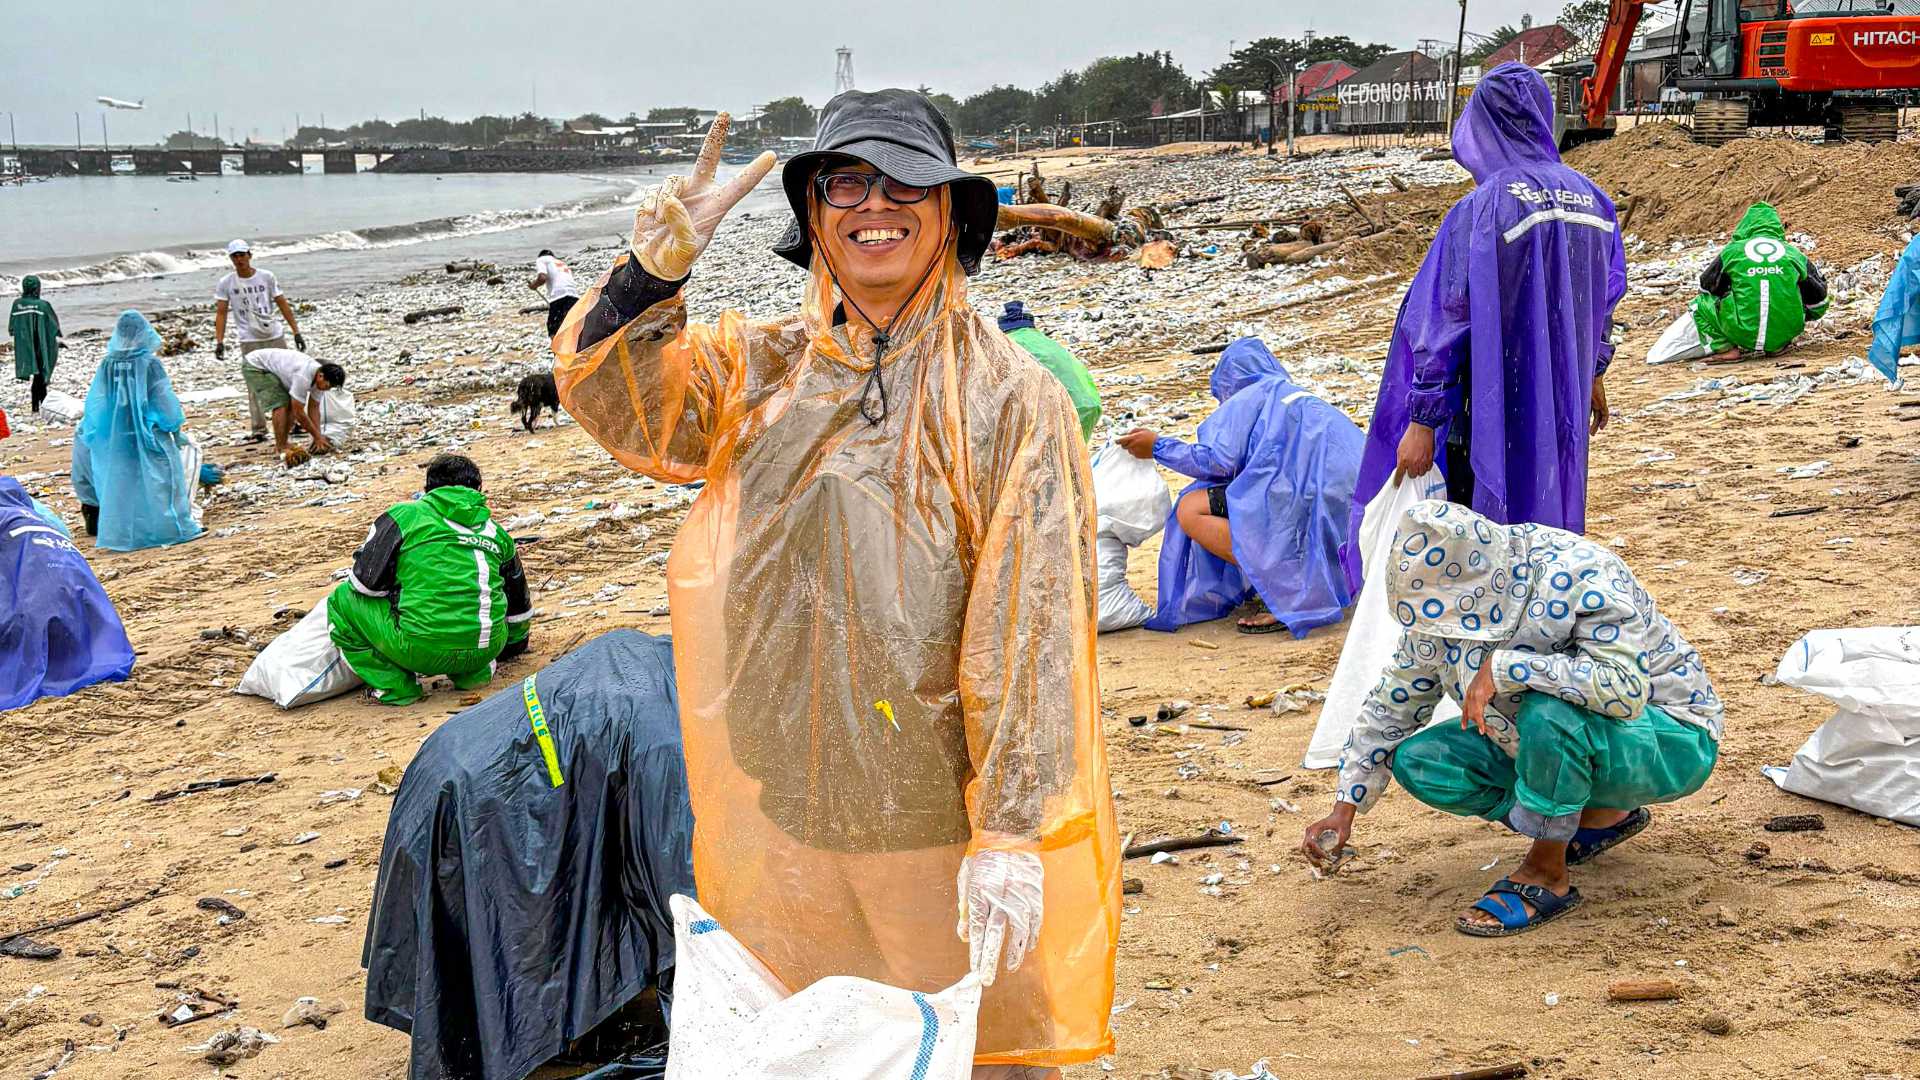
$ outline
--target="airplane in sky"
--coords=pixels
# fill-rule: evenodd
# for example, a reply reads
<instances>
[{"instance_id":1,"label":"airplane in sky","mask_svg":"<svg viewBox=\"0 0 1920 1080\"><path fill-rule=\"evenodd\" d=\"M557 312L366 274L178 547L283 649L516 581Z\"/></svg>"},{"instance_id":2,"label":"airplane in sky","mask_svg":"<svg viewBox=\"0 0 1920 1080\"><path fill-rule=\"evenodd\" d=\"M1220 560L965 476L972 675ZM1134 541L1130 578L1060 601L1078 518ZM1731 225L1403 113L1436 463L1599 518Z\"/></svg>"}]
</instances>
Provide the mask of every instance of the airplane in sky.
<instances>
[{"instance_id":1,"label":"airplane in sky","mask_svg":"<svg viewBox=\"0 0 1920 1080\"><path fill-rule=\"evenodd\" d=\"M106 96L101 96L96 99L99 103L115 109L134 110L144 110L144 99L137 101L128 101Z\"/></svg>"}]
</instances>

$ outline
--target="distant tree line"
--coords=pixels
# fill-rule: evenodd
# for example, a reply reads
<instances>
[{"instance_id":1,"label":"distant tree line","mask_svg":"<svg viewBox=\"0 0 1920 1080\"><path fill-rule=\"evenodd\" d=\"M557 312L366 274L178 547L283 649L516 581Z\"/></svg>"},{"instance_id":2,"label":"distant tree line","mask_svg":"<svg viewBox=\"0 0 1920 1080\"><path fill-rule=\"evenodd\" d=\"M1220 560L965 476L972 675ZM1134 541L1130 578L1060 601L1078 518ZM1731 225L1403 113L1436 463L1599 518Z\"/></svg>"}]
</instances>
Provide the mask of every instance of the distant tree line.
<instances>
[{"instance_id":1,"label":"distant tree line","mask_svg":"<svg viewBox=\"0 0 1920 1080\"><path fill-rule=\"evenodd\" d=\"M1128 56L1103 56L1031 89L999 84L963 98L920 86L962 135L1001 135L1020 125L1031 131L1105 120L1129 121L1202 106L1239 110L1242 92L1264 93L1269 86L1282 87L1291 72L1324 60L1342 60L1359 69L1397 51L1393 46L1337 35L1306 38L1265 37L1234 50L1223 63L1197 76L1190 75L1167 51L1141 52ZM480 116L463 122L431 116L392 121L370 120L342 128L300 127L294 144L429 145L493 146L508 140L547 139L561 130L561 122L527 112L514 116ZM758 131L765 136L803 137L813 135L818 111L796 95L772 100L757 111ZM692 123L701 110L688 106L654 108L617 119L591 112L572 119L581 126L602 127L652 122ZM1591 35L1596 9L1604 22L1605 0L1578 0L1567 7L1572 29L1583 38ZM1519 31L1504 25L1490 35L1478 35L1478 54L1484 55ZM169 137L168 147L184 148L191 144L187 132Z\"/></svg>"}]
</instances>

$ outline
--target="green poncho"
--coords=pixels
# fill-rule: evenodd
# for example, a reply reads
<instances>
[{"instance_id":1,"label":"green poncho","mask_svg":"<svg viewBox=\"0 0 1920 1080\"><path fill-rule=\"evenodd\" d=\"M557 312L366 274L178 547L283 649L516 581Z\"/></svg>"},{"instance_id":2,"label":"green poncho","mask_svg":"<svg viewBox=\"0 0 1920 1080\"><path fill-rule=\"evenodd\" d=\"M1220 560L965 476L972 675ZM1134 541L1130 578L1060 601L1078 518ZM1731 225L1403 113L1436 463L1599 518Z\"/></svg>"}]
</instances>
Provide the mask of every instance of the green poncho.
<instances>
[{"instance_id":1,"label":"green poncho","mask_svg":"<svg viewBox=\"0 0 1920 1080\"><path fill-rule=\"evenodd\" d=\"M1061 382L1068 392L1078 418L1083 438L1089 440L1101 414L1101 404L1095 383L1086 368L1071 352L1048 336L1029 326L1012 330L1007 336L1019 345Z\"/></svg>"},{"instance_id":2,"label":"green poncho","mask_svg":"<svg viewBox=\"0 0 1920 1080\"><path fill-rule=\"evenodd\" d=\"M1749 207L1717 261L1731 287L1722 295L1703 294L1694 301L1695 319L1703 342L1716 352L1736 346L1743 350L1774 352L1783 348L1802 333L1809 318L1819 318L1827 307L1824 297L1811 307L1804 302L1800 283L1812 273L1807 257L1788 241L1779 214L1766 202L1758 202Z\"/></svg>"},{"instance_id":3,"label":"green poncho","mask_svg":"<svg viewBox=\"0 0 1920 1080\"><path fill-rule=\"evenodd\" d=\"M51 304L40 298L40 281L36 276L22 278L22 295L13 302L10 313L9 330L14 348L16 376L18 380L30 380L35 376L50 377L56 362L60 330L56 314Z\"/></svg>"}]
</instances>

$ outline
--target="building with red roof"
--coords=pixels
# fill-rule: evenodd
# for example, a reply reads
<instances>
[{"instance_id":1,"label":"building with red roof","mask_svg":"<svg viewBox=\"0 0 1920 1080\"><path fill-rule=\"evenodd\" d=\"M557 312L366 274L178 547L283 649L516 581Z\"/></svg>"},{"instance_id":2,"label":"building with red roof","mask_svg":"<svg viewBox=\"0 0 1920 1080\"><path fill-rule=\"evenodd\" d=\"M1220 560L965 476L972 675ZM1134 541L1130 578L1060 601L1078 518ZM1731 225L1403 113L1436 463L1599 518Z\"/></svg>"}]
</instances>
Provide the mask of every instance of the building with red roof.
<instances>
[{"instance_id":1,"label":"building with red roof","mask_svg":"<svg viewBox=\"0 0 1920 1080\"><path fill-rule=\"evenodd\" d=\"M1540 68L1559 61L1578 43L1578 38L1573 32L1558 24L1549 24L1529 28L1495 50L1482 61L1482 70L1489 70L1503 63L1518 62L1534 68Z\"/></svg>"}]
</instances>

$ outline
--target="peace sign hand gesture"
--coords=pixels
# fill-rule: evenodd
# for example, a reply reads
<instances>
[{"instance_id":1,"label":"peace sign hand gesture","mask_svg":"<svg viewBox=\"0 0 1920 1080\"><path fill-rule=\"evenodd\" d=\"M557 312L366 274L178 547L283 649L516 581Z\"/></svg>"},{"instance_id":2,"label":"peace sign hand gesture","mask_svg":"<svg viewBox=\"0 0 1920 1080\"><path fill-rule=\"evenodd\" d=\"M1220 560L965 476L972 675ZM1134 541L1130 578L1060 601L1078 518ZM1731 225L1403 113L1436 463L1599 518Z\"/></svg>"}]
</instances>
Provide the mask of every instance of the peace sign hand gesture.
<instances>
[{"instance_id":1,"label":"peace sign hand gesture","mask_svg":"<svg viewBox=\"0 0 1920 1080\"><path fill-rule=\"evenodd\" d=\"M715 175L730 125L730 115L723 112L714 120L691 175L672 178L644 199L637 212L631 247L645 272L663 281L677 281L687 276L694 261L708 246L726 214L768 175L777 159L771 151L762 154L724 185L716 182Z\"/></svg>"}]
</instances>

